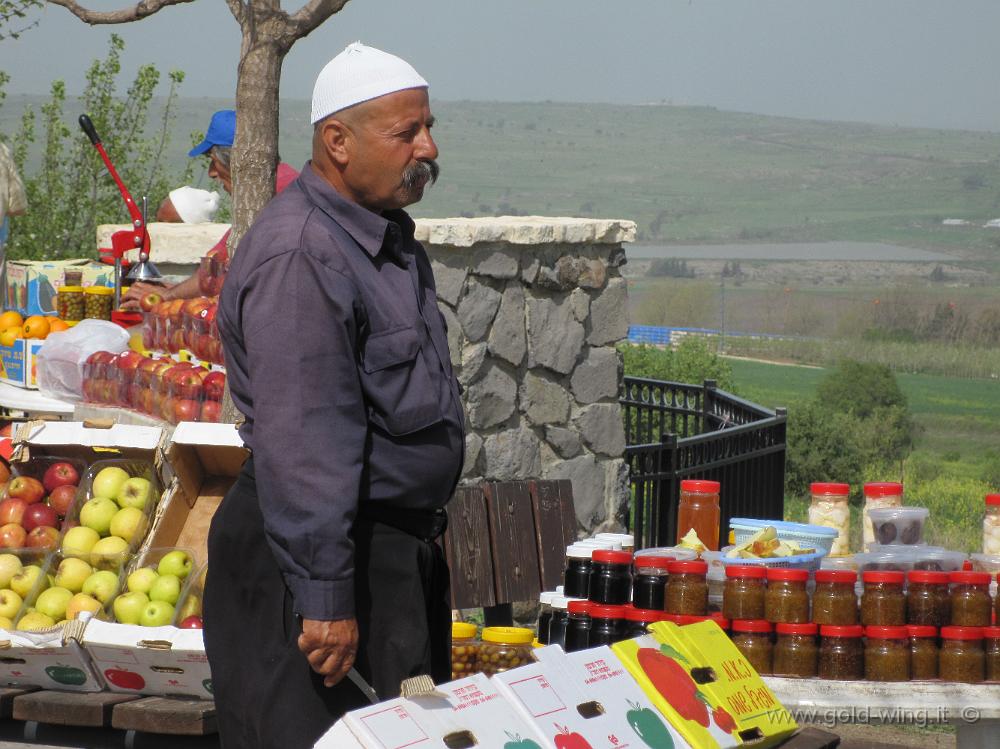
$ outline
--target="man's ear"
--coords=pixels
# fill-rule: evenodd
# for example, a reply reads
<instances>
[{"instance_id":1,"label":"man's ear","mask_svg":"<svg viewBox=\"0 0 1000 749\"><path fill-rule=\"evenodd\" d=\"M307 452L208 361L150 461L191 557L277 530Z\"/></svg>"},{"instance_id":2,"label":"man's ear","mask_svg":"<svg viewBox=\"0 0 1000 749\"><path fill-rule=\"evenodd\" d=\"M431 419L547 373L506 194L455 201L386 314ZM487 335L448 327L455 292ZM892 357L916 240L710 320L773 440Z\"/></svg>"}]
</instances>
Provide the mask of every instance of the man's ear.
<instances>
[{"instance_id":1,"label":"man's ear","mask_svg":"<svg viewBox=\"0 0 1000 749\"><path fill-rule=\"evenodd\" d=\"M354 137L352 132L348 126L340 120L329 117L319 125L319 136L328 157L332 163L345 168L349 160L350 144Z\"/></svg>"}]
</instances>

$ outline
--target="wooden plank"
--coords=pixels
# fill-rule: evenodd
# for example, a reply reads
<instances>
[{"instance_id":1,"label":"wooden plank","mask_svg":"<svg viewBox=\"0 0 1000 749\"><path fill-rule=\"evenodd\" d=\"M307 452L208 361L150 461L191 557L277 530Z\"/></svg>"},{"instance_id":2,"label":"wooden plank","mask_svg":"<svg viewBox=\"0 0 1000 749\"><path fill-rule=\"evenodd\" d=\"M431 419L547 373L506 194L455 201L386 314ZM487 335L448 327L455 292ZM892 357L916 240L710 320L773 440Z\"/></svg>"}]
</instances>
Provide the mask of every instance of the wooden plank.
<instances>
[{"instance_id":1,"label":"wooden plank","mask_svg":"<svg viewBox=\"0 0 1000 749\"><path fill-rule=\"evenodd\" d=\"M12 718L13 712L13 702L16 697L33 692L38 691L38 687L24 686L26 687L16 687L0 688L0 719L8 719Z\"/></svg>"},{"instance_id":2,"label":"wooden plank","mask_svg":"<svg viewBox=\"0 0 1000 749\"><path fill-rule=\"evenodd\" d=\"M526 481L488 483L484 485L492 549L497 603L536 600L540 592L539 563L529 487Z\"/></svg>"},{"instance_id":3,"label":"wooden plank","mask_svg":"<svg viewBox=\"0 0 1000 749\"><path fill-rule=\"evenodd\" d=\"M118 694L106 692L96 693L80 693L60 692L43 690L14 697L12 716L15 720L33 721L58 725L104 727L110 724L113 709L117 704L138 700L137 695Z\"/></svg>"},{"instance_id":4,"label":"wooden plank","mask_svg":"<svg viewBox=\"0 0 1000 749\"><path fill-rule=\"evenodd\" d=\"M111 724L113 728L153 733L183 735L208 735L217 733L218 729L215 705L213 701L184 698L149 697L116 706L113 711Z\"/></svg>"},{"instance_id":5,"label":"wooden plank","mask_svg":"<svg viewBox=\"0 0 1000 749\"><path fill-rule=\"evenodd\" d=\"M456 609L493 606L496 602L493 580L493 565L485 496L481 486L459 487L448 506L448 529L443 540L444 548L450 571L452 606Z\"/></svg>"},{"instance_id":6,"label":"wooden plank","mask_svg":"<svg viewBox=\"0 0 1000 749\"><path fill-rule=\"evenodd\" d=\"M539 559L540 582L542 590L553 590L563 581L565 562L565 548L576 539L576 520L573 502L572 483L569 479L558 480L530 481L529 485L534 521L536 543Z\"/></svg>"}]
</instances>

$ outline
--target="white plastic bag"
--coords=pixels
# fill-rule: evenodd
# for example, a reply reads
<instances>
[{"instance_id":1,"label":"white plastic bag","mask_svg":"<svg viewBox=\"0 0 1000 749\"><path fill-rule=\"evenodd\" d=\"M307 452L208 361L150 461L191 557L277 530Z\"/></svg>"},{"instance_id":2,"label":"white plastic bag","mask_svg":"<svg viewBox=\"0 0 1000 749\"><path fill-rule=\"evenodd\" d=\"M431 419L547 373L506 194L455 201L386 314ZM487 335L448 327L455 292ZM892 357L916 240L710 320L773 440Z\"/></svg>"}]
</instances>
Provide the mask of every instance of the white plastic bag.
<instances>
[{"instance_id":1,"label":"white plastic bag","mask_svg":"<svg viewBox=\"0 0 1000 749\"><path fill-rule=\"evenodd\" d=\"M89 356L98 351L121 352L127 349L130 336L128 332L117 324L101 320L86 319L68 330L49 335L37 355L37 379L40 391L49 397L65 400L80 400L82 396L83 366Z\"/></svg>"}]
</instances>

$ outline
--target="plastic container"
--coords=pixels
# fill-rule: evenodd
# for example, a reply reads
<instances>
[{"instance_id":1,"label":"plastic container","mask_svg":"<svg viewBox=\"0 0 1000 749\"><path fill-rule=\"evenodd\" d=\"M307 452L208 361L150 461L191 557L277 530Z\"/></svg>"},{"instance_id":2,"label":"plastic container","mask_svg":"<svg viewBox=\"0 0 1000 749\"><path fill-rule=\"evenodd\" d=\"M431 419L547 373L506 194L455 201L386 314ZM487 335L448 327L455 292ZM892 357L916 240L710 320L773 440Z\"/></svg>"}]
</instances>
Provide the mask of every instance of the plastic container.
<instances>
[{"instance_id":1,"label":"plastic container","mask_svg":"<svg viewBox=\"0 0 1000 749\"><path fill-rule=\"evenodd\" d=\"M780 540L793 541L807 548L815 548L818 553L829 554L834 542L838 536L838 530L822 526L774 520L762 520L743 518L731 518L729 527L733 530L736 545L746 542L755 534L765 527L774 527Z\"/></svg>"},{"instance_id":2,"label":"plastic container","mask_svg":"<svg viewBox=\"0 0 1000 749\"><path fill-rule=\"evenodd\" d=\"M861 625L838 626L832 625L820 626L820 636L821 640L817 670L819 678L835 680L858 680L864 678L865 668L864 662L863 629Z\"/></svg>"},{"instance_id":3,"label":"plastic container","mask_svg":"<svg viewBox=\"0 0 1000 749\"><path fill-rule=\"evenodd\" d=\"M894 682L910 680L910 656L909 633L905 626L870 626L865 629L866 642L865 649L865 678L871 681Z\"/></svg>"},{"instance_id":4,"label":"plastic container","mask_svg":"<svg viewBox=\"0 0 1000 749\"><path fill-rule=\"evenodd\" d=\"M708 592L707 577L708 565L701 561L671 562L668 568L670 577L665 592L665 609L666 613L704 616L708 613Z\"/></svg>"},{"instance_id":5,"label":"plastic container","mask_svg":"<svg viewBox=\"0 0 1000 749\"><path fill-rule=\"evenodd\" d=\"M176 626L188 628L200 628L203 612L204 590L208 569L207 562L189 575L186 587L177 608L176 621ZM197 627L194 622L184 622L190 617L198 617Z\"/></svg>"},{"instance_id":6,"label":"plastic container","mask_svg":"<svg viewBox=\"0 0 1000 749\"><path fill-rule=\"evenodd\" d=\"M557 595L553 597L551 605L552 607L551 617L549 625L549 632L548 643L551 645L558 645L565 649L565 640L568 621L568 603L571 599L561 595ZM572 600L582 600L573 598Z\"/></svg>"},{"instance_id":7,"label":"plastic container","mask_svg":"<svg viewBox=\"0 0 1000 749\"><path fill-rule=\"evenodd\" d=\"M61 533L65 524L65 520L76 501L76 496L87 470L87 463L81 459L56 456L38 456L24 462L14 462L10 464L11 477L30 477L42 485L43 496L41 502L54 507L59 522L55 526ZM52 487L56 494L54 502L48 487ZM47 481L45 474L52 472ZM64 471L60 464L66 465ZM67 488L58 488L57 484Z\"/></svg>"},{"instance_id":8,"label":"plastic container","mask_svg":"<svg viewBox=\"0 0 1000 749\"><path fill-rule=\"evenodd\" d=\"M626 638L626 607L621 605L598 605L592 604L589 609L590 621L590 635L589 646L594 647L602 645L610 645Z\"/></svg>"},{"instance_id":9,"label":"plastic container","mask_svg":"<svg viewBox=\"0 0 1000 749\"><path fill-rule=\"evenodd\" d=\"M937 628L951 623L951 598L949 588L949 573L924 570L912 570L907 575L907 619L909 624L932 626Z\"/></svg>"},{"instance_id":10,"label":"plastic container","mask_svg":"<svg viewBox=\"0 0 1000 749\"><path fill-rule=\"evenodd\" d=\"M811 488L811 501L808 513L809 525L830 528L838 532L829 549L829 554L833 556L842 556L850 553L849 533L851 512L849 502L850 485L843 483L812 483Z\"/></svg>"},{"instance_id":11,"label":"plastic container","mask_svg":"<svg viewBox=\"0 0 1000 749\"><path fill-rule=\"evenodd\" d=\"M991 578L988 572L950 572L949 579L951 586L951 624L960 627L984 627L990 625L993 611L993 605L989 590Z\"/></svg>"},{"instance_id":12,"label":"plastic container","mask_svg":"<svg viewBox=\"0 0 1000 749\"><path fill-rule=\"evenodd\" d=\"M123 558L123 562L116 571L98 569L90 565L89 561L57 553L48 556L44 565L46 575L50 576L50 587L60 587L70 591L74 598L67 600L71 607L62 615L54 618L58 621L62 619L76 619L79 611L86 611L96 618L106 621L113 621L112 607L114 599L124 590L126 566L130 557ZM175 619L171 616L167 623L172 624Z\"/></svg>"},{"instance_id":13,"label":"plastic container","mask_svg":"<svg viewBox=\"0 0 1000 749\"><path fill-rule=\"evenodd\" d=\"M834 557L828 556L823 558L820 565L820 569L825 570L833 570L858 571L857 555L851 554L846 556Z\"/></svg>"},{"instance_id":14,"label":"plastic container","mask_svg":"<svg viewBox=\"0 0 1000 749\"><path fill-rule=\"evenodd\" d=\"M684 561L695 560L699 558L699 553L692 549L674 546L675 547L654 547L638 550L634 552L634 558L655 556L653 557L664 557L676 561ZM717 554L719 552L711 552Z\"/></svg>"},{"instance_id":15,"label":"plastic container","mask_svg":"<svg viewBox=\"0 0 1000 749\"><path fill-rule=\"evenodd\" d=\"M185 611L185 616L180 616L183 604L194 609L194 603L187 603L189 593L204 583L198 573L204 574L192 550L184 547L157 547L146 550L131 558L122 571L122 594L134 592L130 583L132 574L142 569L152 569L162 577L166 575L174 575L179 579L175 597L169 598L159 597L161 601L169 606L169 617L166 623L176 625L189 614ZM170 554L172 562L184 562L175 566L179 574L165 571L161 574L158 570L161 561ZM112 607L112 621L119 621ZM153 599L154 595L150 593L147 598ZM177 552L181 553L183 557L177 557ZM167 616L166 612L160 616Z\"/></svg>"},{"instance_id":16,"label":"plastic container","mask_svg":"<svg viewBox=\"0 0 1000 749\"><path fill-rule=\"evenodd\" d=\"M780 623L776 625L776 641L774 645L772 671L775 676L810 678L817 676L818 647L817 642L818 626L814 623L802 623L796 624Z\"/></svg>"},{"instance_id":17,"label":"plastic container","mask_svg":"<svg viewBox=\"0 0 1000 749\"><path fill-rule=\"evenodd\" d=\"M635 607L642 609L663 611L666 585L669 578L668 567L670 562L675 561L672 557L649 555L642 556L636 555L633 561L635 572L633 576L632 603Z\"/></svg>"},{"instance_id":18,"label":"plastic container","mask_svg":"<svg viewBox=\"0 0 1000 749\"><path fill-rule=\"evenodd\" d=\"M907 629L910 643L910 671L912 680L931 680L938 678L938 666L939 650L937 641L938 631L936 627L925 625L909 625Z\"/></svg>"},{"instance_id":19,"label":"plastic container","mask_svg":"<svg viewBox=\"0 0 1000 749\"><path fill-rule=\"evenodd\" d=\"M987 572L993 575L1000 573L1000 555L984 554L980 553L970 555L971 564L974 571L980 571Z\"/></svg>"},{"instance_id":20,"label":"plastic container","mask_svg":"<svg viewBox=\"0 0 1000 749\"><path fill-rule=\"evenodd\" d=\"M632 607L625 607L625 639L632 638L647 634L647 627L655 622L662 621L665 614L662 610L655 610L643 609Z\"/></svg>"},{"instance_id":21,"label":"plastic container","mask_svg":"<svg viewBox=\"0 0 1000 749\"><path fill-rule=\"evenodd\" d=\"M83 319L85 310L84 290L82 286L63 286L58 290L57 297L57 316L65 321L79 321Z\"/></svg>"},{"instance_id":22,"label":"plastic container","mask_svg":"<svg viewBox=\"0 0 1000 749\"><path fill-rule=\"evenodd\" d=\"M860 619L863 626L902 626L906 624L906 598L903 590L904 574L898 571L869 571L862 574L863 589L860 605Z\"/></svg>"},{"instance_id":23,"label":"plastic container","mask_svg":"<svg viewBox=\"0 0 1000 749\"><path fill-rule=\"evenodd\" d=\"M983 541L982 550L985 555L1000 555L1000 494L990 494L985 497L985 509L983 521Z\"/></svg>"},{"instance_id":24,"label":"plastic container","mask_svg":"<svg viewBox=\"0 0 1000 749\"><path fill-rule=\"evenodd\" d=\"M621 605L630 602L632 587L632 578L631 573L632 553L625 551L601 549L594 551L591 558L591 569L589 583L589 600L604 605Z\"/></svg>"},{"instance_id":25,"label":"plastic container","mask_svg":"<svg viewBox=\"0 0 1000 749\"><path fill-rule=\"evenodd\" d=\"M903 485L895 482L872 482L865 484L863 489L865 500L863 515L863 542L865 550L868 550L869 546L876 543L876 539L870 515L870 510L894 507L901 507L903 503Z\"/></svg>"},{"instance_id":26,"label":"plastic container","mask_svg":"<svg viewBox=\"0 0 1000 749\"><path fill-rule=\"evenodd\" d=\"M593 605L589 600L574 600L567 603L567 620L564 651L573 652L590 647L590 638L591 624L590 611Z\"/></svg>"},{"instance_id":27,"label":"plastic container","mask_svg":"<svg viewBox=\"0 0 1000 749\"><path fill-rule=\"evenodd\" d=\"M819 569L822 561L826 557L826 553L821 550L811 554L802 554L786 557L758 558L759 559L748 558L728 557L724 555L734 547L725 547L716 561L720 566L727 567L732 565L745 566L761 566L767 568L779 568L800 569L812 572ZM706 553L702 553L702 559L706 559Z\"/></svg>"},{"instance_id":28,"label":"plastic container","mask_svg":"<svg viewBox=\"0 0 1000 749\"><path fill-rule=\"evenodd\" d=\"M46 575L49 556L42 550L30 548L22 549L0 548L0 608L0 630L13 630L18 627L22 618L34 606L39 593L50 585ZM38 568L30 573L14 578L28 567Z\"/></svg>"},{"instance_id":29,"label":"plastic container","mask_svg":"<svg viewBox=\"0 0 1000 749\"><path fill-rule=\"evenodd\" d=\"M631 553L634 552L634 536L631 534L617 533L598 533L593 537L596 541L605 543L610 542L620 549Z\"/></svg>"},{"instance_id":30,"label":"plastic container","mask_svg":"<svg viewBox=\"0 0 1000 749\"><path fill-rule=\"evenodd\" d=\"M940 571L949 572L962 570L968 558L965 553L946 550L940 547L918 546L913 548L913 569L917 570Z\"/></svg>"},{"instance_id":31,"label":"plastic container","mask_svg":"<svg viewBox=\"0 0 1000 749\"><path fill-rule=\"evenodd\" d=\"M84 319L100 319L110 321L114 302L114 289L103 286L91 286L84 289Z\"/></svg>"},{"instance_id":32,"label":"plastic container","mask_svg":"<svg viewBox=\"0 0 1000 749\"><path fill-rule=\"evenodd\" d=\"M910 546L923 544L923 528L929 513L928 508L918 507L897 507L895 508L873 508L868 511L868 515L871 521L874 538L879 545L903 545Z\"/></svg>"},{"instance_id":33,"label":"plastic container","mask_svg":"<svg viewBox=\"0 0 1000 749\"><path fill-rule=\"evenodd\" d=\"M532 661L531 644L535 636L530 629L513 627L487 627L482 630L482 642L479 653L480 670L489 676L521 666Z\"/></svg>"},{"instance_id":34,"label":"plastic container","mask_svg":"<svg viewBox=\"0 0 1000 749\"><path fill-rule=\"evenodd\" d=\"M731 631L730 638L757 673L761 675L770 675L772 671L773 647L771 640L772 624L765 620L732 620L731 625Z\"/></svg>"},{"instance_id":35,"label":"plastic container","mask_svg":"<svg viewBox=\"0 0 1000 749\"><path fill-rule=\"evenodd\" d=\"M478 656L480 644L476 638L477 630L476 624L464 622L453 622L451 635L452 639L451 650L451 671L453 680L463 678L478 671Z\"/></svg>"},{"instance_id":36,"label":"plastic container","mask_svg":"<svg viewBox=\"0 0 1000 749\"><path fill-rule=\"evenodd\" d=\"M983 645L983 628L950 626L942 628L940 633L942 639L939 657L939 678L945 681L972 683L982 682L985 678L985 653Z\"/></svg>"},{"instance_id":37,"label":"plastic container","mask_svg":"<svg viewBox=\"0 0 1000 749\"><path fill-rule=\"evenodd\" d=\"M987 681L996 682L1000 681L1000 625L983 628L985 657L986 663L986 670L985 677Z\"/></svg>"},{"instance_id":38,"label":"plastic container","mask_svg":"<svg viewBox=\"0 0 1000 749\"><path fill-rule=\"evenodd\" d=\"M857 573L849 570L820 570L815 573L815 588L812 598L812 619L816 624L845 626L856 624L858 620L858 602L856 593Z\"/></svg>"},{"instance_id":39,"label":"plastic container","mask_svg":"<svg viewBox=\"0 0 1000 749\"><path fill-rule=\"evenodd\" d=\"M722 612L725 617L731 619L753 620L765 618L766 569L752 566L728 566L726 570L726 578L723 594Z\"/></svg>"},{"instance_id":40,"label":"plastic container","mask_svg":"<svg viewBox=\"0 0 1000 749\"><path fill-rule=\"evenodd\" d=\"M810 621L810 603L807 588L809 573L804 570L778 568L767 570L767 588L765 598L765 618L772 623L804 623Z\"/></svg>"},{"instance_id":41,"label":"plastic container","mask_svg":"<svg viewBox=\"0 0 1000 749\"><path fill-rule=\"evenodd\" d=\"M552 616L552 609L551 604L553 599L557 594L551 591L546 591L539 594L539 613L536 625L536 638L540 644L545 645L549 644L549 627Z\"/></svg>"},{"instance_id":42,"label":"plastic container","mask_svg":"<svg viewBox=\"0 0 1000 749\"><path fill-rule=\"evenodd\" d=\"M677 522L677 543L693 528L708 550L718 550L720 533L720 482L704 480L681 480L680 485L680 495Z\"/></svg>"}]
</instances>

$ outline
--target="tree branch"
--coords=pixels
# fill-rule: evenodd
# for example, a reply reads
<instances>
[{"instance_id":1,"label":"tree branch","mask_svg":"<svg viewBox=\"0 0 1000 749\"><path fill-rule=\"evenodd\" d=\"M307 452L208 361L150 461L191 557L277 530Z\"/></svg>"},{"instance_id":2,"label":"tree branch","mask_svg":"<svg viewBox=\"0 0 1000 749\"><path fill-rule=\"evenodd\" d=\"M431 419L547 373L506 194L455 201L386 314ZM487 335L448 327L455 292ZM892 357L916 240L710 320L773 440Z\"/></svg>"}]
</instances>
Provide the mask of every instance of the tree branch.
<instances>
[{"instance_id":1,"label":"tree branch","mask_svg":"<svg viewBox=\"0 0 1000 749\"><path fill-rule=\"evenodd\" d=\"M346 5L349 0L311 0L289 17L289 31L293 36L293 40L306 36L332 15L338 12Z\"/></svg>"},{"instance_id":2,"label":"tree branch","mask_svg":"<svg viewBox=\"0 0 1000 749\"><path fill-rule=\"evenodd\" d=\"M165 7L195 1L193 0L141 0L135 6L112 11L94 11L83 7L73 0L47 0L48 3L64 7L75 16L86 23L93 25L126 23L141 20L159 11Z\"/></svg>"}]
</instances>

